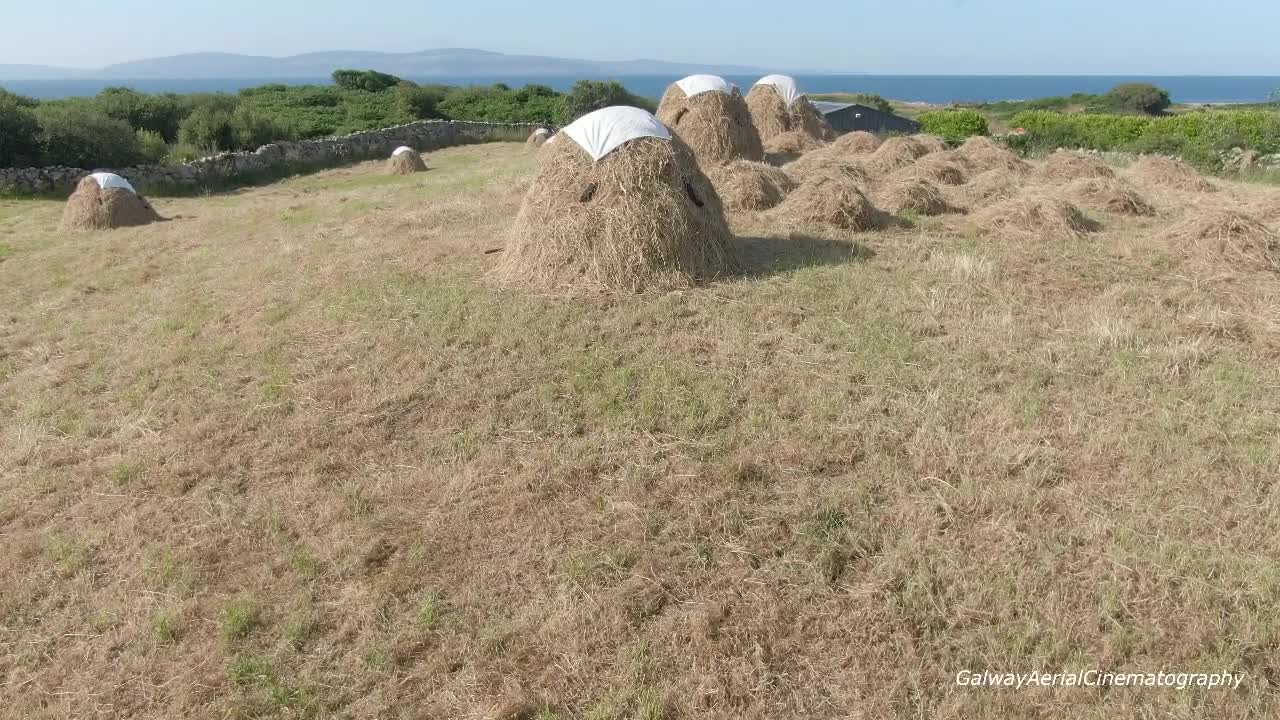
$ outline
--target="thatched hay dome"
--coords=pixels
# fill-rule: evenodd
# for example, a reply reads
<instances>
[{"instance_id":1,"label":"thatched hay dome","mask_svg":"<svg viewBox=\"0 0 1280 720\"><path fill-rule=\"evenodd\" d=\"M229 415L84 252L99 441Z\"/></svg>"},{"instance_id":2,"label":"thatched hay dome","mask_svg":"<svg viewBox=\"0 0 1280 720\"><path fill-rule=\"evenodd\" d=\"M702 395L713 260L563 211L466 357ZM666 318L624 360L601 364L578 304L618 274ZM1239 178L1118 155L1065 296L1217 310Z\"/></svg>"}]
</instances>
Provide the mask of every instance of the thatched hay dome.
<instances>
[{"instance_id":1,"label":"thatched hay dome","mask_svg":"<svg viewBox=\"0 0 1280 720\"><path fill-rule=\"evenodd\" d=\"M526 141L526 145L534 147L539 147L547 143L552 136L551 130L540 127L530 133Z\"/></svg>"},{"instance_id":2,"label":"thatched hay dome","mask_svg":"<svg viewBox=\"0 0 1280 720\"><path fill-rule=\"evenodd\" d=\"M387 174L396 175L406 175L426 171L428 167L417 152L413 148L406 146L400 146L394 150L387 162L384 169Z\"/></svg>"},{"instance_id":3,"label":"thatched hay dome","mask_svg":"<svg viewBox=\"0 0 1280 720\"><path fill-rule=\"evenodd\" d=\"M831 141L837 136L826 119L799 89L795 79L784 75L770 75L758 80L746 97L746 101L762 141L766 144L777 135L793 131L802 132L818 140Z\"/></svg>"},{"instance_id":4,"label":"thatched hay dome","mask_svg":"<svg viewBox=\"0 0 1280 720\"><path fill-rule=\"evenodd\" d=\"M726 208L737 211L757 211L769 209L780 203L798 184L786 171L764 163L739 160L726 165L712 168L707 171Z\"/></svg>"},{"instance_id":5,"label":"thatched hay dome","mask_svg":"<svg viewBox=\"0 0 1280 720\"><path fill-rule=\"evenodd\" d=\"M745 100L737 88L717 75L691 75L671 85L666 91L657 110L657 117L682 139L691 148L700 164L706 169L738 160L761 161L765 157L760 138Z\"/></svg>"},{"instance_id":6,"label":"thatched hay dome","mask_svg":"<svg viewBox=\"0 0 1280 720\"><path fill-rule=\"evenodd\" d=\"M720 277L739 269L718 193L699 168L690 148L647 111L629 107L610 107L584 116L560 131L564 139L544 149L541 166L523 202L504 253L494 273L498 278L548 289L618 290L636 292L687 287L699 280Z\"/></svg>"},{"instance_id":7,"label":"thatched hay dome","mask_svg":"<svg viewBox=\"0 0 1280 720\"><path fill-rule=\"evenodd\" d=\"M162 219L145 198L138 194L130 183L121 176L106 172L97 172L84 177L79 183L65 205L61 225L62 229L77 230L107 229L148 224Z\"/></svg>"}]
</instances>

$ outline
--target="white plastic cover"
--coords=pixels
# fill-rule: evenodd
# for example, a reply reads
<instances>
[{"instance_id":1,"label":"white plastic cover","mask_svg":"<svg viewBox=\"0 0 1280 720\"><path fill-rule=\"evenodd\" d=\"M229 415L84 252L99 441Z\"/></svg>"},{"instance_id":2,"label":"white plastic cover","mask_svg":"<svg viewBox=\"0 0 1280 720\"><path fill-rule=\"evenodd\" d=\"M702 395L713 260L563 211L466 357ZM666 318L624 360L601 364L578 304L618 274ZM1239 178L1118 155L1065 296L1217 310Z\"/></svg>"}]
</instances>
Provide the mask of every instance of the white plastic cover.
<instances>
[{"instance_id":1,"label":"white plastic cover","mask_svg":"<svg viewBox=\"0 0 1280 720\"><path fill-rule=\"evenodd\" d=\"M395 156L405 154L416 154L415 150L407 146L400 146L393 151L392 155Z\"/></svg>"},{"instance_id":2,"label":"white plastic cover","mask_svg":"<svg viewBox=\"0 0 1280 720\"><path fill-rule=\"evenodd\" d=\"M597 161L628 141L642 137L654 137L671 140L670 130L650 113L640 108L624 106L613 106L592 112L580 118L564 128L562 132L574 140Z\"/></svg>"},{"instance_id":3,"label":"white plastic cover","mask_svg":"<svg viewBox=\"0 0 1280 720\"><path fill-rule=\"evenodd\" d=\"M800 91L794 78L784 75L775 74L766 76L757 81L756 85L772 85L788 106L792 105L805 94Z\"/></svg>"},{"instance_id":4,"label":"white plastic cover","mask_svg":"<svg viewBox=\"0 0 1280 720\"><path fill-rule=\"evenodd\" d=\"M696 74L684 78L674 83L685 93L686 97L693 97L704 92L719 92L732 95L733 86L723 78L719 76L706 74Z\"/></svg>"},{"instance_id":5,"label":"white plastic cover","mask_svg":"<svg viewBox=\"0 0 1280 720\"><path fill-rule=\"evenodd\" d=\"M558 136L553 134L552 136L548 138L545 144L550 144L554 143Z\"/></svg>"},{"instance_id":6,"label":"white plastic cover","mask_svg":"<svg viewBox=\"0 0 1280 720\"><path fill-rule=\"evenodd\" d=\"M550 136L551 132L545 128L538 128L532 133L536 136Z\"/></svg>"},{"instance_id":7,"label":"white plastic cover","mask_svg":"<svg viewBox=\"0 0 1280 720\"><path fill-rule=\"evenodd\" d=\"M128 181L122 177L113 173L103 172L97 172L90 175L97 183L101 189L112 188L123 189L136 195L136 191Z\"/></svg>"}]
</instances>

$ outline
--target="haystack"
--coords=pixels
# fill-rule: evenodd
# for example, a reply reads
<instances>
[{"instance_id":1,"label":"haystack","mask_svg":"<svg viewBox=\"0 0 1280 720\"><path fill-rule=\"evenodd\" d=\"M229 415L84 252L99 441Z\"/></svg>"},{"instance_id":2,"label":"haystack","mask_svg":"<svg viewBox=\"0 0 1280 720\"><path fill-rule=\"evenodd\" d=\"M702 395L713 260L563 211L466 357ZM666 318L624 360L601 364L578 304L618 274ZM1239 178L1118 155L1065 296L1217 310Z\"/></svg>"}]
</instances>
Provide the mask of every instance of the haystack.
<instances>
[{"instance_id":1,"label":"haystack","mask_svg":"<svg viewBox=\"0 0 1280 720\"><path fill-rule=\"evenodd\" d=\"M948 202L937 186L927 181L909 178L892 181L880 187L874 195L876 205L885 210L897 213L906 212L930 216L963 211Z\"/></svg>"},{"instance_id":2,"label":"haystack","mask_svg":"<svg viewBox=\"0 0 1280 720\"><path fill-rule=\"evenodd\" d=\"M162 219L146 198L138 194L129 182L118 175L105 172L97 172L82 178L65 205L60 228L67 230L87 230L108 229L149 224Z\"/></svg>"},{"instance_id":3,"label":"haystack","mask_svg":"<svg viewBox=\"0 0 1280 720\"><path fill-rule=\"evenodd\" d=\"M740 160L709 169L708 175L727 209L738 211L759 211L769 209L779 204L797 185L796 181L783 170L764 163Z\"/></svg>"},{"instance_id":4,"label":"haystack","mask_svg":"<svg viewBox=\"0 0 1280 720\"><path fill-rule=\"evenodd\" d=\"M912 164L918 159L929 153L927 148L916 139L912 137L899 136L890 138L883 143L871 156L868 162L871 168L878 173L886 175Z\"/></svg>"},{"instance_id":5,"label":"haystack","mask_svg":"<svg viewBox=\"0 0 1280 720\"><path fill-rule=\"evenodd\" d=\"M790 131L774 136L763 143L764 152L768 161L775 164L783 164L791 162L805 154L825 147L825 143L801 131Z\"/></svg>"},{"instance_id":6,"label":"haystack","mask_svg":"<svg viewBox=\"0 0 1280 720\"><path fill-rule=\"evenodd\" d=\"M945 141L936 136L922 133L910 136L916 141L918 145L924 149L926 153L938 153L946 151L948 147Z\"/></svg>"},{"instance_id":7,"label":"haystack","mask_svg":"<svg viewBox=\"0 0 1280 720\"><path fill-rule=\"evenodd\" d=\"M861 187L871 183L871 174L861 161L839 156L828 147L807 154L784 165L783 169L793 178L802 183L808 179L822 174L837 173L844 174Z\"/></svg>"},{"instance_id":8,"label":"haystack","mask_svg":"<svg viewBox=\"0 0 1280 720\"><path fill-rule=\"evenodd\" d=\"M914 163L891 173L888 179L895 180L916 179L930 182L941 185L956 186L964 184L968 178L961 165L949 151L934 153L924 156Z\"/></svg>"},{"instance_id":9,"label":"haystack","mask_svg":"<svg viewBox=\"0 0 1280 720\"><path fill-rule=\"evenodd\" d=\"M526 141L526 146L536 147L540 147L548 141L552 135L549 129L540 127L531 132Z\"/></svg>"},{"instance_id":10,"label":"haystack","mask_svg":"<svg viewBox=\"0 0 1280 720\"><path fill-rule=\"evenodd\" d=\"M1177 160L1160 156L1142 156L1127 169L1127 176L1134 181L1149 186L1193 192L1217 192L1217 187L1191 167Z\"/></svg>"},{"instance_id":11,"label":"haystack","mask_svg":"<svg viewBox=\"0 0 1280 720\"><path fill-rule=\"evenodd\" d=\"M1029 194L1002 201L982 210L973 217L973 225L980 234L1025 239L1079 239L1097 230L1097 225L1081 212L1077 207L1066 201L1042 195Z\"/></svg>"},{"instance_id":12,"label":"haystack","mask_svg":"<svg viewBox=\"0 0 1280 720\"><path fill-rule=\"evenodd\" d=\"M1222 259L1241 266L1270 270L1280 270L1280 236L1255 218L1232 210L1216 209L1201 211L1169 231L1168 239L1202 256L1214 259Z\"/></svg>"},{"instance_id":13,"label":"haystack","mask_svg":"<svg viewBox=\"0 0 1280 720\"><path fill-rule=\"evenodd\" d=\"M1138 191L1120 179L1098 178L1080 178L1070 183L1066 188L1067 195L1085 207L1103 212L1139 216L1151 216L1155 214L1155 210Z\"/></svg>"},{"instance_id":14,"label":"haystack","mask_svg":"<svg viewBox=\"0 0 1280 720\"><path fill-rule=\"evenodd\" d=\"M747 95L746 101L759 134L766 147L771 139L784 133L798 131L818 140L829 141L835 139L835 132L825 118L800 90L794 79L784 75L769 75L759 80Z\"/></svg>"},{"instance_id":15,"label":"haystack","mask_svg":"<svg viewBox=\"0 0 1280 720\"><path fill-rule=\"evenodd\" d=\"M783 222L797 226L826 226L859 231L875 229L885 226L885 217L883 212L874 207L852 179L840 173L832 172L807 179L786 198L772 213Z\"/></svg>"},{"instance_id":16,"label":"haystack","mask_svg":"<svg viewBox=\"0 0 1280 720\"><path fill-rule=\"evenodd\" d=\"M1024 191L1024 185L1021 181L1021 176L1004 170L996 169L979 173L970 177L969 182L951 189L951 196L954 203L973 209L1015 197Z\"/></svg>"},{"instance_id":17,"label":"haystack","mask_svg":"<svg viewBox=\"0 0 1280 720\"><path fill-rule=\"evenodd\" d=\"M412 148L405 146L397 147L386 163L385 168L386 174L395 175L407 175L428 170L427 166L418 153Z\"/></svg>"},{"instance_id":18,"label":"haystack","mask_svg":"<svg viewBox=\"0 0 1280 720\"><path fill-rule=\"evenodd\" d=\"M657 117L682 139L692 150L703 168L709 168L738 160L763 161L765 152L745 100L737 88L717 75L692 75L674 83L666 90L657 111Z\"/></svg>"},{"instance_id":19,"label":"haystack","mask_svg":"<svg viewBox=\"0 0 1280 720\"><path fill-rule=\"evenodd\" d=\"M588 114L561 130L562 139L543 148L540 169L524 199L502 258L494 273L500 279L546 288L622 290L635 292L688 287L696 281L728 275L738 268L719 196L686 144L646 111L629 107L610 107Z\"/></svg>"},{"instance_id":20,"label":"haystack","mask_svg":"<svg viewBox=\"0 0 1280 720\"><path fill-rule=\"evenodd\" d=\"M864 131L853 131L837 137L829 146L830 151L836 156L863 155L873 153L882 145L882 139L871 133Z\"/></svg>"},{"instance_id":21,"label":"haystack","mask_svg":"<svg viewBox=\"0 0 1280 720\"><path fill-rule=\"evenodd\" d=\"M1104 163L1097 159L1085 154L1074 151L1059 149L1051 154L1046 160L1040 171L1045 178L1052 180L1065 181L1078 179L1097 178L1111 179L1115 177L1114 171Z\"/></svg>"},{"instance_id":22,"label":"haystack","mask_svg":"<svg viewBox=\"0 0 1280 720\"><path fill-rule=\"evenodd\" d=\"M1005 147L985 136L975 136L970 138L955 151L955 157L959 158L974 174L994 170L999 170L1011 173L1024 174L1031 170L1030 166Z\"/></svg>"}]
</instances>

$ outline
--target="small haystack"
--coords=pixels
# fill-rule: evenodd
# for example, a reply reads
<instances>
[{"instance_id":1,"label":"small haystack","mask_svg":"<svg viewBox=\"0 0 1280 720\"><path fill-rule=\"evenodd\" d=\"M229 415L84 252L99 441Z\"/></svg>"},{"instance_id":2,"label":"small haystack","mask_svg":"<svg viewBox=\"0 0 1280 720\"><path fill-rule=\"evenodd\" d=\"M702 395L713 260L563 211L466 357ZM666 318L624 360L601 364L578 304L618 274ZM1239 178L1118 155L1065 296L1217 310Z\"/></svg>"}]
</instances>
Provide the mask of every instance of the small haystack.
<instances>
[{"instance_id":1,"label":"small haystack","mask_svg":"<svg viewBox=\"0 0 1280 720\"><path fill-rule=\"evenodd\" d=\"M873 206L854 181L844 174L833 172L809 178L797 188L772 212L778 218L789 225L815 227L827 226L858 231L872 230L883 227L885 223L884 213Z\"/></svg>"},{"instance_id":2,"label":"small haystack","mask_svg":"<svg viewBox=\"0 0 1280 720\"><path fill-rule=\"evenodd\" d=\"M428 167L417 152L412 148L405 146L397 147L385 164L385 173L392 175L406 175L426 171Z\"/></svg>"},{"instance_id":3,"label":"small haystack","mask_svg":"<svg viewBox=\"0 0 1280 720\"><path fill-rule=\"evenodd\" d=\"M138 194L128 181L115 173L97 172L82 178L65 204L60 227L65 230L90 230L109 229L149 224L162 219L146 198Z\"/></svg>"},{"instance_id":4,"label":"small haystack","mask_svg":"<svg viewBox=\"0 0 1280 720\"><path fill-rule=\"evenodd\" d=\"M1165 157L1148 155L1140 158L1129 167L1126 174L1133 181L1153 187L1203 193L1216 192L1217 187L1191 167L1177 160Z\"/></svg>"},{"instance_id":5,"label":"small haystack","mask_svg":"<svg viewBox=\"0 0 1280 720\"><path fill-rule=\"evenodd\" d=\"M874 197L877 206L891 212L898 213L906 212L929 216L963 211L948 202L937 186L925 180L913 179L900 179L884 184L875 192Z\"/></svg>"},{"instance_id":6,"label":"small haystack","mask_svg":"<svg viewBox=\"0 0 1280 720\"><path fill-rule=\"evenodd\" d=\"M764 163L740 160L709 169L708 174L727 209L737 211L759 211L776 207L797 185L796 181L781 169Z\"/></svg>"},{"instance_id":7,"label":"small haystack","mask_svg":"<svg viewBox=\"0 0 1280 720\"><path fill-rule=\"evenodd\" d=\"M861 187L871 183L871 175L862 162L841 157L830 151L830 148L824 148L805 155L783 166L784 170L792 177L801 182L822 174L837 173L844 174Z\"/></svg>"},{"instance_id":8,"label":"small haystack","mask_svg":"<svg viewBox=\"0 0 1280 720\"><path fill-rule=\"evenodd\" d=\"M1069 202L1048 196L1031 194L1002 201L982 210L973 217L974 228L982 235L1026 239L1080 239L1097 230L1097 225Z\"/></svg>"},{"instance_id":9,"label":"small haystack","mask_svg":"<svg viewBox=\"0 0 1280 720\"><path fill-rule=\"evenodd\" d=\"M882 145L882 139L871 133L864 131L853 131L837 137L829 146L831 153L837 156L848 156L865 155L873 153Z\"/></svg>"},{"instance_id":10,"label":"small haystack","mask_svg":"<svg viewBox=\"0 0 1280 720\"><path fill-rule=\"evenodd\" d=\"M956 194L961 199L961 203L972 209L1015 197L1023 191L1024 185L1021 180L1021 175L1000 169L995 169L979 173L971 177L968 182L955 188Z\"/></svg>"},{"instance_id":11,"label":"small haystack","mask_svg":"<svg viewBox=\"0 0 1280 720\"><path fill-rule=\"evenodd\" d=\"M927 153L940 153L948 150L948 146L945 141L938 137L933 135L920 133L910 136Z\"/></svg>"},{"instance_id":12,"label":"small haystack","mask_svg":"<svg viewBox=\"0 0 1280 720\"><path fill-rule=\"evenodd\" d=\"M1223 209L1204 210L1170 230L1167 237L1173 242L1199 255L1212 259L1223 259L1230 263L1246 267L1270 270L1280 270L1280 236L1255 218L1235 211Z\"/></svg>"},{"instance_id":13,"label":"small haystack","mask_svg":"<svg viewBox=\"0 0 1280 720\"><path fill-rule=\"evenodd\" d=\"M955 157L959 158L969 169L971 173L981 173L994 170L999 170L1009 173L1024 174L1031 171L1030 166L1007 148L985 136L972 136L955 151Z\"/></svg>"},{"instance_id":14,"label":"small haystack","mask_svg":"<svg viewBox=\"0 0 1280 720\"><path fill-rule=\"evenodd\" d=\"M1146 199L1127 183L1119 179L1096 177L1076 179L1067 186L1067 195L1086 208L1109 213L1139 216L1152 216L1156 211Z\"/></svg>"},{"instance_id":15,"label":"small haystack","mask_svg":"<svg viewBox=\"0 0 1280 720\"><path fill-rule=\"evenodd\" d=\"M763 161L764 153L760 138L745 100L737 88L717 75L692 75L674 83L666 91L657 110L657 117L682 139L693 151L703 168L709 168L738 160Z\"/></svg>"},{"instance_id":16,"label":"small haystack","mask_svg":"<svg viewBox=\"0 0 1280 720\"><path fill-rule=\"evenodd\" d=\"M800 132L820 141L830 141L835 139L835 132L825 118L799 89L794 79L783 75L769 75L759 80L747 95L746 101L755 125L766 148L770 140L779 135L790 132Z\"/></svg>"},{"instance_id":17,"label":"small haystack","mask_svg":"<svg viewBox=\"0 0 1280 720\"><path fill-rule=\"evenodd\" d=\"M928 149L913 137L899 136L890 138L883 143L871 156L868 162L869 166L876 172L883 175L887 175L910 165L920 158L928 154Z\"/></svg>"},{"instance_id":18,"label":"small haystack","mask_svg":"<svg viewBox=\"0 0 1280 720\"><path fill-rule=\"evenodd\" d=\"M551 131L546 128L537 128L529 135L526 141L526 145L532 147L540 147L548 142L552 135Z\"/></svg>"},{"instance_id":19,"label":"small haystack","mask_svg":"<svg viewBox=\"0 0 1280 720\"><path fill-rule=\"evenodd\" d=\"M805 154L825 147L825 143L801 131L790 131L775 136L764 142L763 146L767 161L776 164L783 164L791 162Z\"/></svg>"},{"instance_id":20,"label":"small haystack","mask_svg":"<svg viewBox=\"0 0 1280 720\"><path fill-rule=\"evenodd\" d=\"M1041 169L1042 176L1048 179L1062 181L1092 178L1102 178L1111 179L1115 178L1115 173L1109 166L1097 159L1086 154L1074 151L1059 149L1051 154L1046 160Z\"/></svg>"},{"instance_id":21,"label":"small haystack","mask_svg":"<svg viewBox=\"0 0 1280 720\"><path fill-rule=\"evenodd\" d=\"M635 292L688 287L697 281L729 275L739 268L717 191L699 168L690 148L647 111L629 107L610 107L588 114L561 130L562 140L544 147L540 169L524 199L502 258L493 273L500 279L548 289L618 290Z\"/></svg>"},{"instance_id":22,"label":"small haystack","mask_svg":"<svg viewBox=\"0 0 1280 720\"><path fill-rule=\"evenodd\" d=\"M952 155L950 150L945 152L928 154L912 164L891 173L888 179L893 180L915 179L923 180L939 185L956 186L964 184L967 180L966 173L958 160Z\"/></svg>"}]
</instances>

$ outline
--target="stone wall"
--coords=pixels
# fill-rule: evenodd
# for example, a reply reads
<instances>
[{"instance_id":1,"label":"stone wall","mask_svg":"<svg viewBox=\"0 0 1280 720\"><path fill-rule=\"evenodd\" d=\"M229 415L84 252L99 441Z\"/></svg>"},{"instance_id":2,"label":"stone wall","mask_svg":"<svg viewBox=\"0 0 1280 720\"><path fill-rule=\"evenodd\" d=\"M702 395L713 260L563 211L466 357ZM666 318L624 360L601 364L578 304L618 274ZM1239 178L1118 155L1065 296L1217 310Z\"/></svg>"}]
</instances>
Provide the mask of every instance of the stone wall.
<instances>
[{"instance_id":1,"label":"stone wall","mask_svg":"<svg viewBox=\"0 0 1280 720\"><path fill-rule=\"evenodd\" d=\"M421 152L452 146L502 140L524 140L537 125L427 120L390 128L316 140L272 143L251 152L226 153L179 165L158 165L123 168L95 168L109 170L126 178L141 194L185 193L224 188L289 173L321 169L370 159L385 158L398 146L410 146ZM0 168L0 195L69 195L81 178L93 171L89 169L58 167L40 168Z\"/></svg>"}]
</instances>

